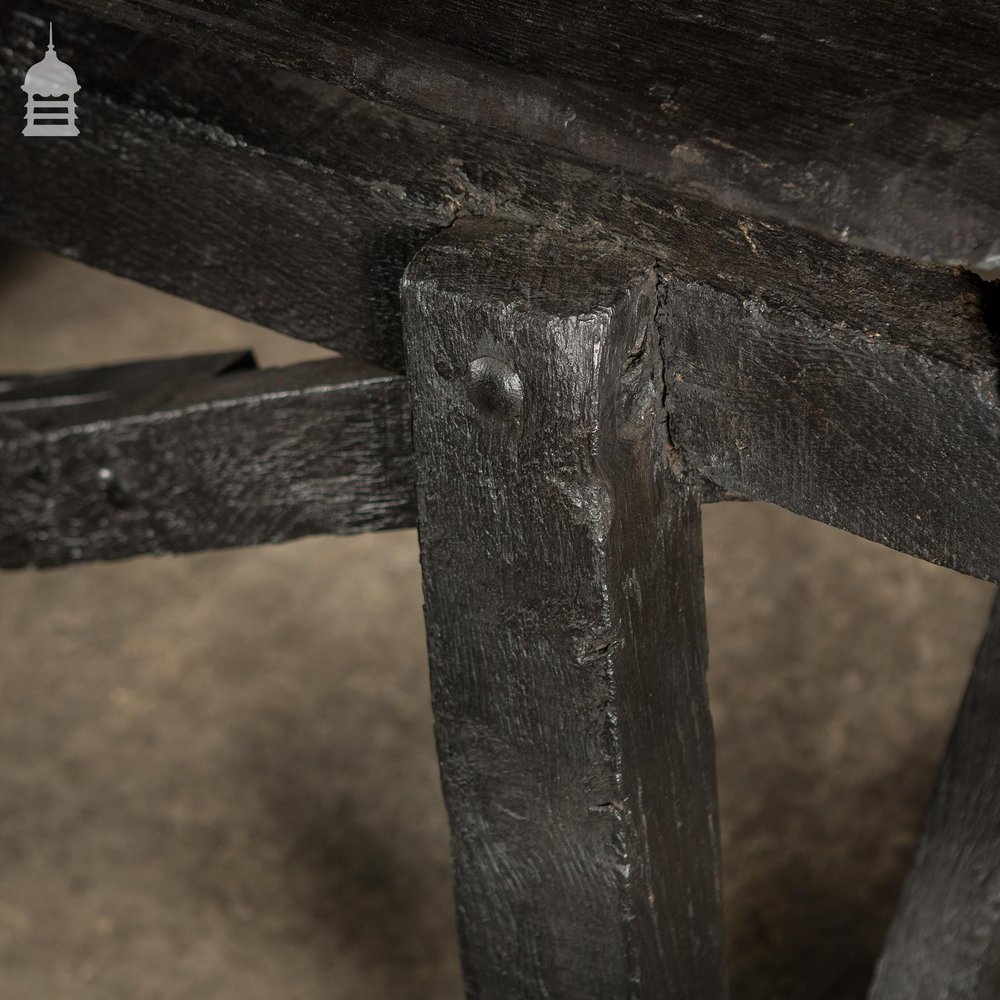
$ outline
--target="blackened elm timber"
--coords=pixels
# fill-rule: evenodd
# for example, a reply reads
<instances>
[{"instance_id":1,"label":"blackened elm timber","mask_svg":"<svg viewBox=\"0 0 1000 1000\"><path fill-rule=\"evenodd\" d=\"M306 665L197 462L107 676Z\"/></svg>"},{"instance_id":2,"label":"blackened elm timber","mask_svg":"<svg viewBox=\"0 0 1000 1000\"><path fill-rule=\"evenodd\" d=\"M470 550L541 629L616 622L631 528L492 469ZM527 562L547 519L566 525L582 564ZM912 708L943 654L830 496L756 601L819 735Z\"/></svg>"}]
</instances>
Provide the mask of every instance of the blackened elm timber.
<instances>
[{"instance_id":1,"label":"blackened elm timber","mask_svg":"<svg viewBox=\"0 0 1000 1000\"><path fill-rule=\"evenodd\" d=\"M67 5L180 43L340 84L362 95L465 131L538 146L603 168L655 179L661 186L691 191L729 209L805 227L831 238L903 255L983 268L1000 266L1000 188L995 179L1000 154L1000 9L993 0L777 0L619 0L615 3L520 0L468 0L456 5L434 0L268 0L65 0Z\"/></svg>"},{"instance_id":2,"label":"blackened elm timber","mask_svg":"<svg viewBox=\"0 0 1000 1000\"><path fill-rule=\"evenodd\" d=\"M348 533L413 525L415 516L406 382L401 377L353 360L335 359L257 371L248 353L157 361L51 375L0 379L0 568L124 558L145 553L181 552L282 541L309 534Z\"/></svg>"},{"instance_id":3,"label":"blackened elm timber","mask_svg":"<svg viewBox=\"0 0 1000 1000\"><path fill-rule=\"evenodd\" d=\"M870 1000L990 1000L1000 994L1000 743L1000 607L996 605L957 717L915 857L869 996Z\"/></svg>"},{"instance_id":4,"label":"blackened elm timber","mask_svg":"<svg viewBox=\"0 0 1000 1000\"><path fill-rule=\"evenodd\" d=\"M713 737L706 690L706 646L698 494L670 457L656 325L658 282L653 260L606 243L583 243L493 223L458 223L421 252L405 273L402 294L413 411L418 510L435 721L446 802L450 815L462 954L469 996L481 1000L628 1000L721 1000L725 997Z\"/></svg>"}]
</instances>

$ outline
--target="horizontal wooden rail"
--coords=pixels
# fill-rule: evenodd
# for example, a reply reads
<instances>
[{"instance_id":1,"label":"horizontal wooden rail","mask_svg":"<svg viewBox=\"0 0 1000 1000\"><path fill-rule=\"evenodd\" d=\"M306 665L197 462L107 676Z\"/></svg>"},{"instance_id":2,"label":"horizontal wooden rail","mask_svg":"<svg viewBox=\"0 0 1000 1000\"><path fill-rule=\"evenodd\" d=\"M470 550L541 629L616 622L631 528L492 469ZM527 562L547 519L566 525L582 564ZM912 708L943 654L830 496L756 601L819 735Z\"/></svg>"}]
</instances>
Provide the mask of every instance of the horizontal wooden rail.
<instances>
[{"instance_id":1,"label":"horizontal wooden rail","mask_svg":"<svg viewBox=\"0 0 1000 1000\"><path fill-rule=\"evenodd\" d=\"M672 440L699 474L725 488L761 499L930 561L995 582L1000 580L1000 333L995 310L1000 287L983 286L958 296L952 283L927 273L915 288L899 287L876 302L862 283L845 286L843 297L830 299L825 315L728 295L711 286L681 282L667 285L661 322L669 385ZM848 284L861 276L844 275Z\"/></svg>"},{"instance_id":2,"label":"horizontal wooden rail","mask_svg":"<svg viewBox=\"0 0 1000 1000\"><path fill-rule=\"evenodd\" d=\"M897 254L981 267L1000 266L1000 113L1000 8L993 0L872 2L836 0L774 3L757 0L626 0L620 3L513 0L443 4L438 0L368 0L364 4L285 0L251 4L237 0L64 0L68 5L179 43L272 67L290 69L462 129L522 142L706 196L723 207L812 229L826 236Z\"/></svg>"},{"instance_id":3,"label":"horizontal wooden rail","mask_svg":"<svg viewBox=\"0 0 1000 1000\"><path fill-rule=\"evenodd\" d=\"M408 404L405 380L360 362L337 359L256 371L249 353L139 363L84 372L0 379L0 567L53 566L65 563L283 541L308 534L343 533L412 526L415 522Z\"/></svg>"}]
</instances>

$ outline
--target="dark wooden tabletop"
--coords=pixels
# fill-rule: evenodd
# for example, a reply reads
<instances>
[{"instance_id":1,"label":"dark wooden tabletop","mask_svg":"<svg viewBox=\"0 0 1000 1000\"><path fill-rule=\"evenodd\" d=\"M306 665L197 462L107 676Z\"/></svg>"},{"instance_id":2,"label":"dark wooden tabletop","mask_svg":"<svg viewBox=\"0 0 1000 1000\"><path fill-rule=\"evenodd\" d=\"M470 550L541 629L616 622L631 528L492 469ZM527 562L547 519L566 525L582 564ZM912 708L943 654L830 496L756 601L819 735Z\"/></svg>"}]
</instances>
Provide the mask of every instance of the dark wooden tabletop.
<instances>
[{"instance_id":1,"label":"dark wooden tabletop","mask_svg":"<svg viewBox=\"0 0 1000 1000\"><path fill-rule=\"evenodd\" d=\"M707 197L726 208L803 227L826 236L895 254L988 270L1000 269L1000 6L992 0L676 0L495 0L339 0L67 0L66 5L189 46L296 71L429 118L497 137L528 142Z\"/></svg>"}]
</instances>

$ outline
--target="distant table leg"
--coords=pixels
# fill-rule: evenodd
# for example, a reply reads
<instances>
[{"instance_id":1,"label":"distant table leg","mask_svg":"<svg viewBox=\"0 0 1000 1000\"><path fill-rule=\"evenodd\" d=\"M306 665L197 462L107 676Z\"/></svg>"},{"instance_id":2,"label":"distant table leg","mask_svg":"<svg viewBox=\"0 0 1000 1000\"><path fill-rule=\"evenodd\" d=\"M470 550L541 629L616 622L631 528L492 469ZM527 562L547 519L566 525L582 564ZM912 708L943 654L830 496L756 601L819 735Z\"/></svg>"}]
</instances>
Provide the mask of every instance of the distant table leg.
<instances>
[{"instance_id":1,"label":"distant table leg","mask_svg":"<svg viewBox=\"0 0 1000 1000\"><path fill-rule=\"evenodd\" d=\"M934 794L926 815L921 841L869 995L874 1000L994 1000L1000 996L1000 604L996 605L958 715Z\"/></svg>"}]
</instances>

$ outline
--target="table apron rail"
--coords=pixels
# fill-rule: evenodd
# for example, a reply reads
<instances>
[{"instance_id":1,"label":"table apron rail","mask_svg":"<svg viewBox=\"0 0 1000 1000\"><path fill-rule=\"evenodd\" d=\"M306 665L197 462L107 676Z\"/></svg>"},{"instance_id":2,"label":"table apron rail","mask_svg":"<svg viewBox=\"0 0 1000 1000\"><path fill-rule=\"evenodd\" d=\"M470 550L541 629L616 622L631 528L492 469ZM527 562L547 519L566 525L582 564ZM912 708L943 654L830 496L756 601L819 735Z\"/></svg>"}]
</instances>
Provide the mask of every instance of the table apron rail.
<instances>
[{"instance_id":1,"label":"table apron rail","mask_svg":"<svg viewBox=\"0 0 1000 1000\"><path fill-rule=\"evenodd\" d=\"M149 362L54 375L0 379L0 568L39 566L285 541L299 536L410 527L415 523L409 413L405 379L359 362L339 358L257 371L248 352Z\"/></svg>"}]
</instances>

